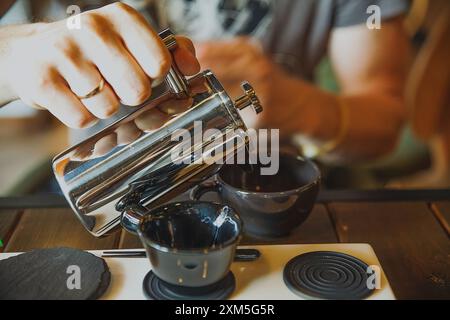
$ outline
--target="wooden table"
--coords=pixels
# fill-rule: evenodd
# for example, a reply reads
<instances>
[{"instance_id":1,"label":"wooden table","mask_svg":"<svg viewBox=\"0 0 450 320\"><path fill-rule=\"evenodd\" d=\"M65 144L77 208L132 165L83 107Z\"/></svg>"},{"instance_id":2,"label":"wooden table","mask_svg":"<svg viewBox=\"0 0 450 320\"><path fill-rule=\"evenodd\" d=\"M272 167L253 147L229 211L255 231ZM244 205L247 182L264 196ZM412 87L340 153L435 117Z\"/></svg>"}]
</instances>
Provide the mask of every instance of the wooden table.
<instances>
[{"instance_id":1,"label":"wooden table","mask_svg":"<svg viewBox=\"0 0 450 320\"><path fill-rule=\"evenodd\" d=\"M242 244L324 243L368 243L372 245L385 271L397 298L402 299L450 299L450 190L423 191L344 191L322 192L314 209L307 221L293 232L289 237L273 240L259 240L245 237ZM0 252L26 251L37 248L65 246L83 249L112 249L141 247L140 240L122 230L106 238L98 239L91 236L81 225L68 207L64 199L58 196L6 198L0 199L0 238L3 243Z\"/></svg>"}]
</instances>

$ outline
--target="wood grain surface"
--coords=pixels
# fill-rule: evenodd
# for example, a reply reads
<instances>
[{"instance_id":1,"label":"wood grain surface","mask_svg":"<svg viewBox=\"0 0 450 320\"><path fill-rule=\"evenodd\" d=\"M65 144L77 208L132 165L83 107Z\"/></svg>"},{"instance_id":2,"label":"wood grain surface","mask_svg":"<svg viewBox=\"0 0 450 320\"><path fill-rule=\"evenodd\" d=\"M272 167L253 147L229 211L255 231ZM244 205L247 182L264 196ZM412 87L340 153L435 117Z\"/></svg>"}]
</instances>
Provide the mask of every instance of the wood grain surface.
<instances>
[{"instance_id":1,"label":"wood grain surface","mask_svg":"<svg viewBox=\"0 0 450 320\"><path fill-rule=\"evenodd\" d=\"M254 239L244 236L241 245L305 243L331 243L335 242L358 243L368 243L372 245L385 271L397 298L402 299L450 299L450 240L447 229L450 218L450 202L396 202L392 200L388 202L346 202L322 204L316 205L307 221L292 232L289 237L274 239ZM139 239L123 230L106 238L98 239L90 235L76 218L70 209L28 209L23 212L19 210L0 210L0 236L6 240L2 249L6 252L21 251L28 251L35 248L68 247L83 249L99 249L138 248L143 246Z\"/></svg>"},{"instance_id":2,"label":"wood grain surface","mask_svg":"<svg viewBox=\"0 0 450 320\"><path fill-rule=\"evenodd\" d=\"M449 237L450 237L450 202L436 202L438 203L433 203L431 204L431 208L433 211L436 217L446 232Z\"/></svg>"},{"instance_id":3,"label":"wood grain surface","mask_svg":"<svg viewBox=\"0 0 450 320\"><path fill-rule=\"evenodd\" d=\"M450 241L442 228L434 217L427 204L411 203L343 203L339 204L330 204L329 208L332 214L340 242L356 243L360 242L371 244L377 254L397 297L401 299L448 299L450 295Z\"/></svg>"},{"instance_id":4,"label":"wood grain surface","mask_svg":"<svg viewBox=\"0 0 450 320\"><path fill-rule=\"evenodd\" d=\"M22 212L19 210L0 210L0 242L1 240L0 252L4 252L4 250L10 239L15 228L19 222Z\"/></svg>"},{"instance_id":5,"label":"wood grain surface","mask_svg":"<svg viewBox=\"0 0 450 320\"><path fill-rule=\"evenodd\" d=\"M25 210L18 224L5 247L5 252L27 251L38 248L69 247L86 250L99 249L109 249L117 247L119 239L117 234L104 238L98 239L89 234L77 219L70 209L39 209L37 210Z\"/></svg>"},{"instance_id":6,"label":"wood grain surface","mask_svg":"<svg viewBox=\"0 0 450 320\"><path fill-rule=\"evenodd\" d=\"M244 236L240 243L244 245L273 244L291 244L314 243L333 243L337 242L337 237L327 211L324 205L316 205L307 220L301 225L292 231L290 236L272 239L261 239ZM119 248L124 249L141 248L142 244L138 236L133 235L123 230L122 233Z\"/></svg>"}]
</instances>

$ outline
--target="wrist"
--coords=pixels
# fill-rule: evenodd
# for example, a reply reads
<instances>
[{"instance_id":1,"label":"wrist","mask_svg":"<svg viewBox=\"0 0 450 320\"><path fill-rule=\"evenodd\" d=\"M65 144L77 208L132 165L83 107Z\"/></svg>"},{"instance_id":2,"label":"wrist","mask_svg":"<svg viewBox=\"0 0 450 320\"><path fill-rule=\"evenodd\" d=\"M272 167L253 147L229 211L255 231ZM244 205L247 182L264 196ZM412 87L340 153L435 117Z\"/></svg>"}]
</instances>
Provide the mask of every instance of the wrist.
<instances>
[{"instance_id":1,"label":"wrist","mask_svg":"<svg viewBox=\"0 0 450 320\"><path fill-rule=\"evenodd\" d=\"M12 101L19 99L17 92L15 90L12 81L14 71L15 72L14 68L17 64L17 58L15 59L14 47L17 42L21 41L27 37L39 32L45 24L41 23L32 24L13 26L0 28L0 70L3 70L0 74L0 106L4 105Z\"/></svg>"},{"instance_id":2,"label":"wrist","mask_svg":"<svg viewBox=\"0 0 450 320\"><path fill-rule=\"evenodd\" d=\"M13 63L11 56L10 51L9 43L2 43L2 48L0 48L0 70L3 70L0 74L0 106L1 106L18 99L18 95L13 88L11 81L11 70Z\"/></svg>"},{"instance_id":3,"label":"wrist","mask_svg":"<svg viewBox=\"0 0 450 320\"><path fill-rule=\"evenodd\" d=\"M321 157L334 152L337 149L343 144L347 136L349 128L350 114L349 106L347 104L345 100L340 97L336 97L336 107L333 111L337 108L338 114L332 117L335 120L330 122L338 125L327 130L323 130L323 136L316 135L311 138L303 136L298 137L304 153L307 157L312 158ZM329 115L333 113L331 111Z\"/></svg>"}]
</instances>

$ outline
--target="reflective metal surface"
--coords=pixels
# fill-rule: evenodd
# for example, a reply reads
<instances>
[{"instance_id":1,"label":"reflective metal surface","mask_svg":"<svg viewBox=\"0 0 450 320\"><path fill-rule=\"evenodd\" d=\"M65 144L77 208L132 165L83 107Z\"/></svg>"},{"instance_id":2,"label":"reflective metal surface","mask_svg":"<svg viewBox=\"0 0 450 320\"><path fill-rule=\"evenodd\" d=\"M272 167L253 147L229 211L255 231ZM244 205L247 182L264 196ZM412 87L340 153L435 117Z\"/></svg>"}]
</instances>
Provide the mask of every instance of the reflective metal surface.
<instances>
[{"instance_id":1,"label":"reflective metal surface","mask_svg":"<svg viewBox=\"0 0 450 320\"><path fill-rule=\"evenodd\" d=\"M67 199L86 228L96 236L102 235L119 225L121 212L126 211L124 218L124 226L134 232L140 210L132 210L132 204L143 206L161 203L215 173L221 166L202 163L175 164L171 156L185 147L182 142L172 141L172 133L181 128L188 130L193 134L195 121L201 121L203 132L214 127L225 143L229 139L236 139L235 149L226 149L222 156L227 156L246 144L246 137L240 135L236 129L247 130L235 107L213 75L208 71L189 80L189 85L196 94L184 99L174 99L172 92L164 92L128 116L85 141L54 158L53 168L58 181ZM211 153L219 146L211 143L211 138L192 145L188 158L195 159ZM166 118L159 128L154 128L154 118L160 116L161 110L165 110L167 114L184 108L188 109L180 114L172 114Z\"/></svg>"},{"instance_id":2,"label":"reflective metal surface","mask_svg":"<svg viewBox=\"0 0 450 320\"><path fill-rule=\"evenodd\" d=\"M187 80L174 64L166 78L165 84L154 89L151 98L133 112L90 138L60 154L53 161L53 171L67 200L86 229L96 236L106 235L120 224L130 232L136 232L141 215L149 209L165 202L216 173L222 167L215 162L220 159L225 159L247 145L246 127L237 111L251 105L258 114L262 109L254 91L248 83L243 83L244 95L234 104L214 75L209 70ZM176 47L176 39L168 29L159 34L170 51ZM174 139L173 134L182 130L194 139Z\"/></svg>"},{"instance_id":3,"label":"reflective metal surface","mask_svg":"<svg viewBox=\"0 0 450 320\"><path fill-rule=\"evenodd\" d=\"M173 64L165 80L171 91L171 92L180 97L186 97L189 93L189 87L186 80L175 64ZM169 29L166 29L159 34L169 51L176 49L177 43L175 37Z\"/></svg>"}]
</instances>

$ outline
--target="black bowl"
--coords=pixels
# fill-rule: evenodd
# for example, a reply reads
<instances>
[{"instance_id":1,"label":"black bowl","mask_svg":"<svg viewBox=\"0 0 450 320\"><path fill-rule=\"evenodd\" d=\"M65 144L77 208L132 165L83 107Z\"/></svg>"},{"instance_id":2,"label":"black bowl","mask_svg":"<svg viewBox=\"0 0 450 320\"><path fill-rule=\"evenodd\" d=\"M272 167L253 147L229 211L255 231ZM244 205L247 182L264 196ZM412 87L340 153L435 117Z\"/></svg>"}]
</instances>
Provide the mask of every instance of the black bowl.
<instances>
[{"instance_id":1,"label":"black bowl","mask_svg":"<svg viewBox=\"0 0 450 320\"><path fill-rule=\"evenodd\" d=\"M287 236L292 231L303 223L308 217L314 206L320 187L321 175L319 169L312 161L286 153L280 152L279 172L272 176L259 175L262 165L253 165L253 169L249 170L249 165L224 165L213 183L208 182L194 188L191 193L191 199L198 200L207 192L216 192L223 203L231 206L236 209L244 223L244 233L250 236L260 238L275 238Z\"/></svg>"},{"instance_id":2,"label":"black bowl","mask_svg":"<svg viewBox=\"0 0 450 320\"><path fill-rule=\"evenodd\" d=\"M231 207L215 203L187 201L167 204L149 211L141 220L138 231L139 236L144 245L156 276L169 283L186 287L202 287L218 282L226 276L234 257L236 247L240 238L242 223L239 217Z\"/></svg>"}]
</instances>

